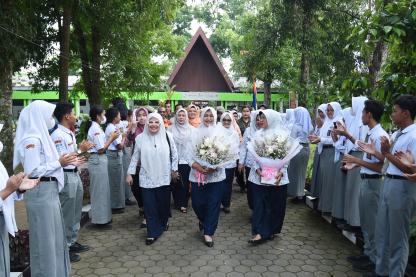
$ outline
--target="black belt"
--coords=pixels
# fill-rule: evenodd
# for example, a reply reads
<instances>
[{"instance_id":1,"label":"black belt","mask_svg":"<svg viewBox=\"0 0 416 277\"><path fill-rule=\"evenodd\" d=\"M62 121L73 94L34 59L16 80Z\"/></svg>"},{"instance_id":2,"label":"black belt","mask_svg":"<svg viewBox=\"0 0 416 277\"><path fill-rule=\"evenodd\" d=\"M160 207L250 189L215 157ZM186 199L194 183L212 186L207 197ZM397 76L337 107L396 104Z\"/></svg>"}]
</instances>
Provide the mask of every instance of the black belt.
<instances>
[{"instance_id":1,"label":"black belt","mask_svg":"<svg viewBox=\"0 0 416 277\"><path fill-rule=\"evenodd\" d=\"M378 179L382 178L382 175L376 174L360 174L362 179Z\"/></svg>"},{"instance_id":2,"label":"black belt","mask_svg":"<svg viewBox=\"0 0 416 277\"><path fill-rule=\"evenodd\" d=\"M48 182L53 181L57 181L56 177L42 177L41 176L40 181ZM32 177L29 179L38 179L38 177Z\"/></svg>"},{"instance_id":3,"label":"black belt","mask_svg":"<svg viewBox=\"0 0 416 277\"><path fill-rule=\"evenodd\" d=\"M108 150L106 151L113 152L121 152L123 150Z\"/></svg>"},{"instance_id":4,"label":"black belt","mask_svg":"<svg viewBox=\"0 0 416 277\"><path fill-rule=\"evenodd\" d=\"M309 146L309 143L300 143L300 145L305 146Z\"/></svg>"},{"instance_id":5,"label":"black belt","mask_svg":"<svg viewBox=\"0 0 416 277\"><path fill-rule=\"evenodd\" d=\"M403 176L397 175L386 174L386 177L392 179L407 180L408 180L407 178Z\"/></svg>"},{"instance_id":6,"label":"black belt","mask_svg":"<svg viewBox=\"0 0 416 277\"><path fill-rule=\"evenodd\" d=\"M64 172L70 172L74 173L78 172L77 166L76 168L72 169L63 169Z\"/></svg>"},{"instance_id":7,"label":"black belt","mask_svg":"<svg viewBox=\"0 0 416 277\"><path fill-rule=\"evenodd\" d=\"M328 148L332 148L335 146L331 145L323 145L323 149Z\"/></svg>"}]
</instances>

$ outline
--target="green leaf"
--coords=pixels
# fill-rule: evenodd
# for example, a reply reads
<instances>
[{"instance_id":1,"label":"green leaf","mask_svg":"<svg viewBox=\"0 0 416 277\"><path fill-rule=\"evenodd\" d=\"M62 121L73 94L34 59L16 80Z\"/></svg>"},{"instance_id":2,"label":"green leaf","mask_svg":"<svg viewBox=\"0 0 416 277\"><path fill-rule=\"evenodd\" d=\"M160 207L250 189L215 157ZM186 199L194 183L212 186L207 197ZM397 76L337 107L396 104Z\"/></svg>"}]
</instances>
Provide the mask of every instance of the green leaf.
<instances>
[{"instance_id":1,"label":"green leaf","mask_svg":"<svg viewBox=\"0 0 416 277\"><path fill-rule=\"evenodd\" d=\"M383 28L386 34L389 34L393 27L391 26L384 26Z\"/></svg>"}]
</instances>

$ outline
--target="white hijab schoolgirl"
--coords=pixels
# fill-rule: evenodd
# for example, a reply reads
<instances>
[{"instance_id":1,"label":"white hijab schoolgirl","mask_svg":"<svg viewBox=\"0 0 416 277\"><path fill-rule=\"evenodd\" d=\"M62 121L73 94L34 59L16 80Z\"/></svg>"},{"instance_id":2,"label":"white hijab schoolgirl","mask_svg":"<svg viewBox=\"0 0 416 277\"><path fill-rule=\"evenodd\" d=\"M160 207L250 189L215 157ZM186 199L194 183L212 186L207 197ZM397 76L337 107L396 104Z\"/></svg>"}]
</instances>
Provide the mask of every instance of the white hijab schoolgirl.
<instances>
[{"instance_id":1,"label":"white hijab schoolgirl","mask_svg":"<svg viewBox=\"0 0 416 277\"><path fill-rule=\"evenodd\" d=\"M14 169L20 164L24 162L25 140L31 138L38 138L43 147L43 154L45 157L45 163L51 163L59 161L59 155L52 140L48 130L54 127L55 122L53 118L53 113L55 109L55 105L42 100L36 100L23 109L20 114L17 125L15 141L13 164ZM50 177L55 177L58 181L60 187L63 187L64 183L64 176L62 167L53 172ZM27 168L27 165L25 168L25 174L30 174L36 168ZM42 176L32 176L35 177L44 177Z\"/></svg>"},{"instance_id":2,"label":"white hijab schoolgirl","mask_svg":"<svg viewBox=\"0 0 416 277\"><path fill-rule=\"evenodd\" d=\"M338 102L331 102L327 104L327 109L329 105L333 108L334 112L332 118L329 118L329 117L326 112L326 118L322 127L320 130L320 137L321 141L318 145L318 153L320 154L322 153L323 145L326 144L330 144L332 143L332 139L329 134L328 136L329 131L333 128L333 123L339 121L337 120L342 120L342 116L341 112L342 108Z\"/></svg>"},{"instance_id":3,"label":"white hijab schoolgirl","mask_svg":"<svg viewBox=\"0 0 416 277\"><path fill-rule=\"evenodd\" d=\"M215 109L211 107L206 107L202 109L200 113L200 118L201 122L198 128L197 129L197 134L196 138L198 142L199 141L204 137L208 137L213 134L213 130L214 131L216 127L217 117L217 113ZM208 126L206 126L204 121L204 117L207 111L211 111L211 114L212 112L214 118L212 123Z\"/></svg>"},{"instance_id":4,"label":"white hijab schoolgirl","mask_svg":"<svg viewBox=\"0 0 416 277\"><path fill-rule=\"evenodd\" d=\"M294 109L294 117L295 119L293 124L301 126L302 131L307 135L313 131L313 127L311 117L307 109L303 107L298 107Z\"/></svg>"},{"instance_id":5,"label":"white hijab schoolgirl","mask_svg":"<svg viewBox=\"0 0 416 277\"><path fill-rule=\"evenodd\" d=\"M364 132L365 133L369 132L368 131L368 127L364 126L363 122L362 121L362 112L364 108L365 104L365 101L369 99L368 98L363 96L358 96L360 97L352 97L352 103L350 120L349 124L346 124L348 131L352 136L358 140L359 139L364 139L359 136ZM355 146L356 145L349 140L348 140L346 144L346 153L350 152Z\"/></svg>"}]
</instances>

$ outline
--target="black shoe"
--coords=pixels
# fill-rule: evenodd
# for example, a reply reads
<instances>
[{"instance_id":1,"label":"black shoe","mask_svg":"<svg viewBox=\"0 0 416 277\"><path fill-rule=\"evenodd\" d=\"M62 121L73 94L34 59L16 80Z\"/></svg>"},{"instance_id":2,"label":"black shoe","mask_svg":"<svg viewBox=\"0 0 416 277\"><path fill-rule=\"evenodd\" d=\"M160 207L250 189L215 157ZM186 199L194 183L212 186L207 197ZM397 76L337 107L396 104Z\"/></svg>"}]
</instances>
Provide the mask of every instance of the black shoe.
<instances>
[{"instance_id":1,"label":"black shoe","mask_svg":"<svg viewBox=\"0 0 416 277\"><path fill-rule=\"evenodd\" d=\"M199 231L202 232L203 230L203 225L200 221L198 224Z\"/></svg>"},{"instance_id":2,"label":"black shoe","mask_svg":"<svg viewBox=\"0 0 416 277\"><path fill-rule=\"evenodd\" d=\"M204 237L204 244L208 247L212 248L214 245L214 241L213 240L211 241L207 241Z\"/></svg>"},{"instance_id":3,"label":"black shoe","mask_svg":"<svg viewBox=\"0 0 416 277\"><path fill-rule=\"evenodd\" d=\"M353 270L357 272L373 272L375 269L375 264L370 261L365 261L363 262L357 262L353 263Z\"/></svg>"},{"instance_id":4,"label":"black shoe","mask_svg":"<svg viewBox=\"0 0 416 277\"><path fill-rule=\"evenodd\" d=\"M112 214L120 214L124 213L124 208L120 208L116 209L112 209Z\"/></svg>"},{"instance_id":5,"label":"black shoe","mask_svg":"<svg viewBox=\"0 0 416 277\"><path fill-rule=\"evenodd\" d=\"M87 227L90 228L100 230L112 230L112 226L111 223L106 223L108 224L92 224Z\"/></svg>"},{"instance_id":6,"label":"black shoe","mask_svg":"<svg viewBox=\"0 0 416 277\"><path fill-rule=\"evenodd\" d=\"M69 251L71 252L80 253L88 251L90 249L89 246L85 245L82 245L77 242L74 243L74 244L70 246Z\"/></svg>"},{"instance_id":7,"label":"black shoe","mask_svg":"<svg viewBox=\"0 0 416 277\"><path fill-rule=\"evenodd\" d=\"M180 210L181 213L185 213L186 215L187 211L187 208L185 207L181 207Z\"/></svg>"},{"instance_id":8,"label":"black shoe","mask_svg":"<svg viewBox=\"0 0 416 277\"><path fill-rule=\"evenodd\" d=\"M72 263L78 262L82 259L81 258L77 253L71 252L69 254L71 264Z\"/></svg>"},{"instance_id":9,"label":"black shoe","mask_svg":"<svg viewBox=\"0 0 416 277\"><path fill-rule=\"evenodd\" d=\"M370 261L369 257L367 255L363 254L362 255L352 256L347 257L347 260L352 263L357 262L359 262Z\"/></svg>"},{"instance_id":10,"label":"black shoe","mask_svg":"<svg viewBox=\"0 0 416 277\"><path fill-rule=\"evenodd\" d=\"M230 213L230 208L228 207L224 207L223 210L223 212L227 214Z\"/></svg>"},{"instance_id":11,"label":"black shoe","mask_svg":"<svg viewBox=\"0 0 416 277\"><path fill-rule=\"evenodd\" d=\"M125 201L125 205L128 206L132 206L136 204L135 202L129 199L126 199Z\"/></svg>"},{"instance_id":12,"label":"black shoe","mask_svg":"<svg viewBox=\"0 0 416 277\"><path fill-rule=\"evenodd\" d=\"M157 239L158 238L146 238L146 242L145 240L146 245L150 245L154 243Z\"/></svg>"},{"instance_id":13,"label":"black shoe","mask_svg":"<svg viewBox=\"0 0 416 277\"><path fill-rule=\"evenodd\" d=\"M142 222L140 226L140 228L147 228L147 223Z\"/></svg>"},{"instance_id":14,"label":"black shoe","mask_svg":"<svg viewBox=\"0 0 416 277\"><path fill-rule=\"evenodd\" d=\"M165 231L168 231L169 230L169 226L170 226L168 222L167 225L165 227Z\"/></svg>"},{"instance_id":15,"label":"black shoe","mask_svg":"<svg viewBox=\"0 0 416 277\"><path fill-rule=\"evenodd\" d=\"M250 239L248 242L249 244L254 245L259 245L264 243L268 240L267 239L261 238L259 239Z\"/></svg>"}]
</instances>

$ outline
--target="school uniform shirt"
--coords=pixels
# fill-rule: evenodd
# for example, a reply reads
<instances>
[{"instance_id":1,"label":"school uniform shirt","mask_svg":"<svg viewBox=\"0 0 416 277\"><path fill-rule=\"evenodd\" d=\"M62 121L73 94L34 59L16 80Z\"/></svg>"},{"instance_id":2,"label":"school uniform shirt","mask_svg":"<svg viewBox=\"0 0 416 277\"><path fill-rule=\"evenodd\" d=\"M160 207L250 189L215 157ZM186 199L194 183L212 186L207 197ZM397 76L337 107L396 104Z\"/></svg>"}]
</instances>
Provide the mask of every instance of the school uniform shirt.
<instances>
[{"instance_id":1,"label":"school uniform shirt","mask_svg":"<svg viewBox=\"0 0 416 277\"><path fill-rule=\"evenodd\" d=\"M305 144L309 144L308 135L310 134L305 133L305 132L302 127L302 126L298 124L294 124L291 131L291 137L296 138L298 138L299 142Z\"/></svg>"},{"instance_id":2,"label":"school uniform shirt","mask_svg":"<svg viewBox=\"0 0 416 277\"><path fill-rule=\"evenodd\" d=\"M44 177L57 176L58 182L58 190L61 191L64 185L63 178L63 171L59 160L51 162L46 162L44 150L41 143L39 139L31 137L22 141L22 145L24 145L24 163L23 161L24 168L24 172L30 174L30 177Z\"/></svg>"},{"instance_id":3,"label":"school uniform shirt","mask_svg":"<svg viewBox=\"0 0 416 277\"><path fill-rule=\"evenodd\" d=\"M354 133L350 134L357 140L364 141L367 134L369 130L368 126L363 125L359 127L359 128L355 134ZM353 151L361 151L357 143L353 144L349 139L346 144L346 151L350 152Z\"/></svg>"},{"instance_id":4,"label":"school uniform shirt","mask_svg":"<svg viewBox=\"0 0 416 277\"><path fill-rule=\"evenodd\" d=\"M382 128L380 124L378 124L371 129L370 129L367 135L368 137L368 143L371 143L371 141L374 141L376 150L380 152L381 150L381 137L385 136L385 137L389 138L389 136L386 131ZM380 161L373 155L368 154L364 153L363 160L364 161L370 163L379 163ZM377 172L362 166L360 172L362 174L372 174L370 175L378 174L382 174L379 172Z\"/></svg>"},{"instance_id":5,"label":"school uniform shirt","mask_svg":"<svg viewBox=\"0 0 416 277\"><path fill-rule=\"evenodd\" d=\"M393 153L400 151L404 152L409 151L412 153L414 159L416 160L416 125L413 124L402 130L396 131L393 135L392 141L393 147L390 152ZM392 163L390 162L386 172L391 175L395 175L404 176L404 173Z\"/></svg>"},{"instance_id":6,"label":"school uniform shirt","mask_svg":"<svg viewBox=\"0 0 416 277\"><path fill-rule=\"evenodd\" d=\"M92 142L95 146L88 151L90 153L96 153L100 150L104 148L105 144L106 138L105 134L101 127L97 122L93 121L91 126L88 131L87 138L88 140Z\"/></svg>"},{"instance_id":7,"label":"school uniform shirt","mask_svg":"<svg viewBox=\"0 0 416 277\"><path fill-rule=\"evenodd\" d=\"M249 134L250 132L248 131L244 133L243 137L243 141L240 145L239 154L239 164L249 167L251 167L252 166L251 161L252 163L253 159L247 148L247 146L251 139Z\"/></svg>"},{"instance_id":8,"label":"school uniform shirt","mask_svg":"<svg viewBox=\"0 0 416 277\"><path fill-rule=\"evenodd\" d=\"M75 136L73 132L64 126L60 124L58 124L58 128L51 134L51 137L55 145L58 152L59 156L76 152L77 148ZM66 169L74 169L77 167L73 165L69 165L63 168Z\"/></svg>"},{"instance_id":9,"label":"school uniform shirt","mask_svg":"<svg viewBox=\"0 0 416 277\"><path fill-rule=\"evenodd\" d=\"M105 131L105 139L108 140L111 133L117 130L120 131L120 128L119 128L115 125L111 123L109 123ZM112 142L108 148L108 150L114 150L118 151L117 146L117 145L121 144L122 140L122 136L121 133L123 132L120 132L120 134L117 139L116 139Z\"/></svg>"}]
</instances>

